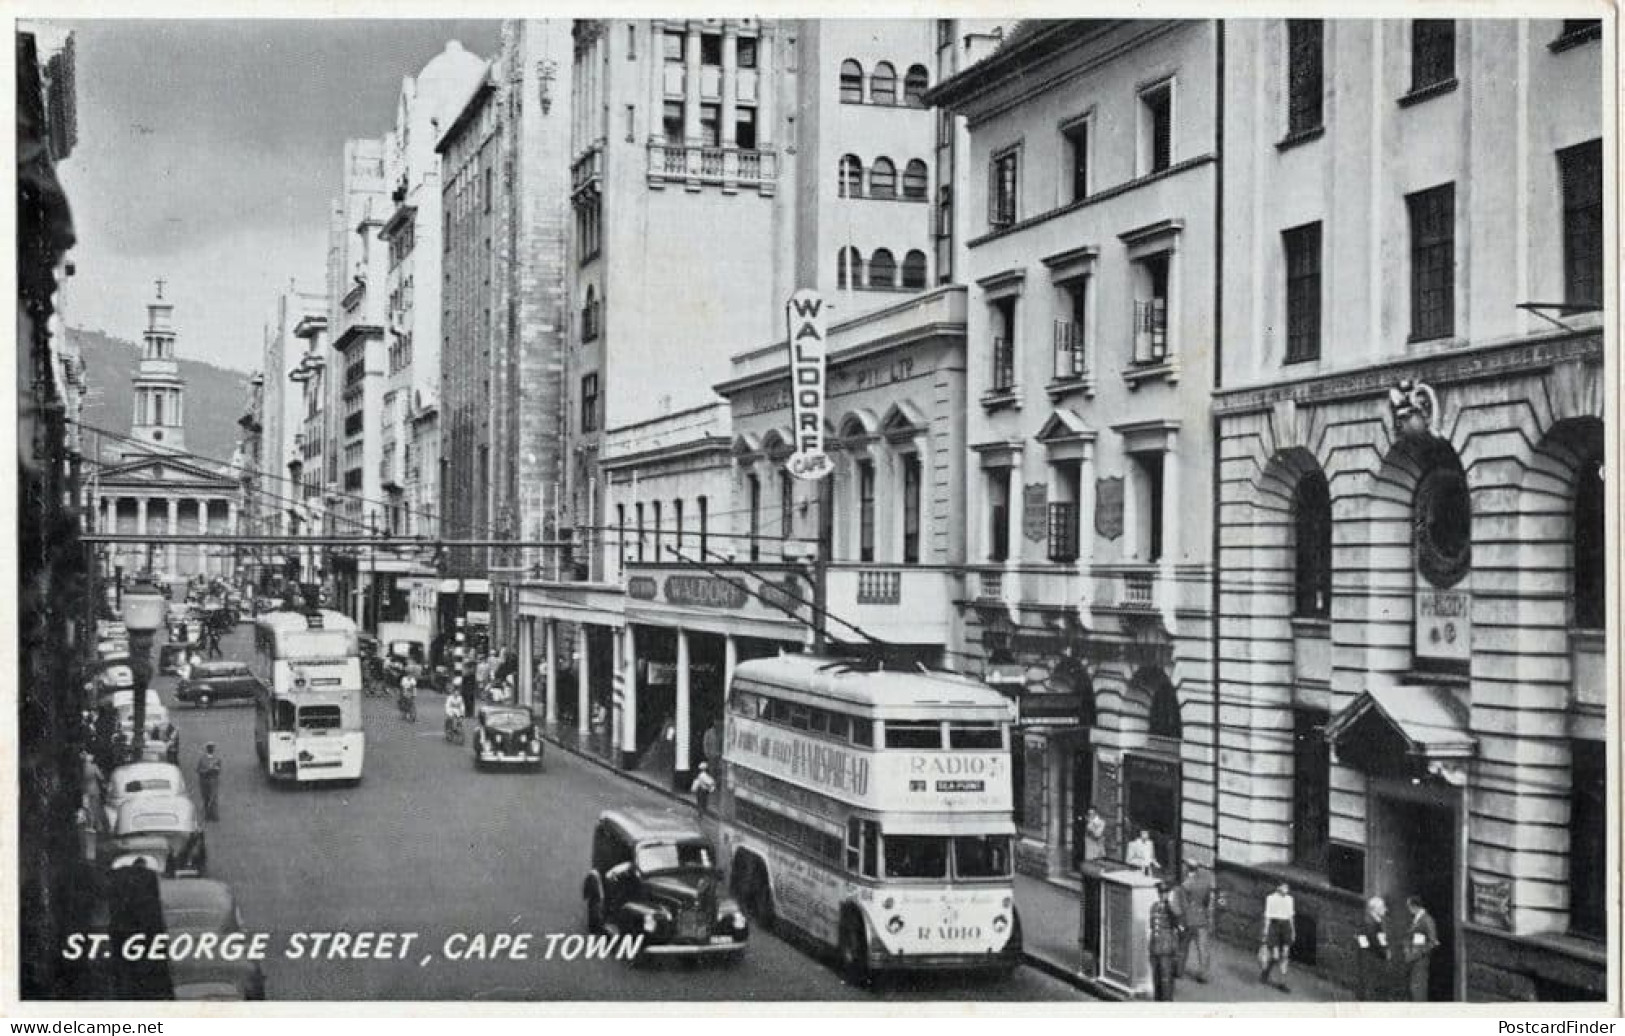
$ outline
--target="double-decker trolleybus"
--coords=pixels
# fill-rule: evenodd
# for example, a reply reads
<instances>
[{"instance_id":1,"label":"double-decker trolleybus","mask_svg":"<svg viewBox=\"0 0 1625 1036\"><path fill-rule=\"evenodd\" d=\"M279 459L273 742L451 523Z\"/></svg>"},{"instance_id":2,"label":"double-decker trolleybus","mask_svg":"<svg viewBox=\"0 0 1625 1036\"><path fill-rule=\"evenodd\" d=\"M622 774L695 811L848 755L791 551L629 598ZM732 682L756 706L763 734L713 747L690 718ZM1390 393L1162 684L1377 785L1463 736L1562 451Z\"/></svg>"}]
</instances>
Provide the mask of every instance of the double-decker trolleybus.
<instances>
[{"instance_id":1,"label":"double-decker trolleybus","mask_svg":"<svg viewBox=\"0 0 1625 1036\"><path fill-rule=\"evenodd\" d=\"M332 610L289 611L266 613L255 622L255 649L252 667L262 684L255 694L255 750L270 779L303 782L361 780L365 750L362 720L362 683L357 626L351 618Z\"/></svg>"},{"instance_id":2,"label":"double-decker trolleybus","mask_svg":"<svg viewBox=\"0 0 1625 1036\"><path fill-rule=\"evenodd\" d=\"M1021 928L1013 891L1013 799L1010 740L1016 710L1009 700L979 681L946 673L873 670L810 655L786 655L740 663L735 669L726 705L723 782L717 805L731 888L744 907L764 925L777 922L838 953L843 968L854 981L865 981L876 971L927 969L1012 971L1021 961Z\"/></svg>"}]
</instances>

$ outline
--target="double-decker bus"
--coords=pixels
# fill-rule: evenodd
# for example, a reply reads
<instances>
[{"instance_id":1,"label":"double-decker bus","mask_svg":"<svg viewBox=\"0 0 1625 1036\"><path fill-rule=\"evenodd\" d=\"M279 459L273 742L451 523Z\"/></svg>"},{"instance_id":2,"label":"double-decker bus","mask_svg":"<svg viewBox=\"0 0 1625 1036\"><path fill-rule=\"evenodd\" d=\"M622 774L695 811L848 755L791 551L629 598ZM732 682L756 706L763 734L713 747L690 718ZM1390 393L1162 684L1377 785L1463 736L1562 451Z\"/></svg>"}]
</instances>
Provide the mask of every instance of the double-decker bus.
<instances>
[{"instance_id":1,"label":"double-decker bus","mask_svg":"<svg viewBox=\"0 0 1625 1036\"><path fill-rule=\"evenodd\" d=\"M808 939L837 952L847 976L862 983L877 971L928 969L1012 971L1020 962L1022 937L1013 890L1013 799L1010 740L1016 710L1009 700L979 681L945 673L877 671L808 654L741 662L735 669L726 704L723 783L716 806L732 892L761 925L786 924Z\"/></svg>"},{"instance_id":2,"label":"double-decker bus","mask_svg":"<svg viewBox=\"0 0 1625 1036\"><path fill-rule=\"evenodd\" d=\"M362 681L356 623L341 613L327 610L273 612L260 617L255 624L255 651L251 665L261 684L255 699L255 750L270 779L304 782L361 780L365 749L362 721Z\"/></svg>"}]
</instances>

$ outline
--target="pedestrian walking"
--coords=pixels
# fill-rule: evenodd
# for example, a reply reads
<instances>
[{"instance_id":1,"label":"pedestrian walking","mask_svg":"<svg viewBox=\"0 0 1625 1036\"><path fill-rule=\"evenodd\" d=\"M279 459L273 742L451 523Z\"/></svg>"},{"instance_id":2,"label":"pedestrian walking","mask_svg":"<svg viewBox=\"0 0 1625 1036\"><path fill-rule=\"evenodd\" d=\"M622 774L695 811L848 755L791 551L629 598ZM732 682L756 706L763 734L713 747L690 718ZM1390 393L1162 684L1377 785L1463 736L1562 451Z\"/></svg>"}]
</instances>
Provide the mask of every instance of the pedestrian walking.
<instances>
[{"instance_id":1,"label":"pedestrian walking","mask_svg":"<svg viewBox=\"0 0 1625 1036\"><path fill-rule=\"evenodd\" d=\"M1173 1001L1175 993L1176 966L1180 945L1180 929L1174 905L1169 898L1174 885L1165 879L1157 884L1157 901L1152 904L1149 919L1149 948L1155 1001Z\"/></svg>"},{"instance_id":2,"label":"pedestrian walking","mask_svg":"<svg viewBox=\"0 0 1625 1036\"><path fill-rule=\"evenodd\" d=\"M478 686L475 682L474 674L465 670L459 677L459 688L458 692L463 701L465 716L473 717Z\"/></svg>"},{"instance_id":3,"label":"pedestrian walking","mask_svg":"<svg viewBox=\"0 0 1625 1036\"><path fill-rule=\"evenodd\" d=\"M703 816L708 814L708 804L710 796L717 786L716 781L709 772L709 768L707 762L701 762L698 767L698 772L691 785L691 791L695 796L698 811Z\"/></svg>"},{"instance_id":4,"label":"pedestrian walking","mask_svg":"<svg viewBox=\"0 0 1625 1036\"><path fill-rule=\"evenodd\" d=\"M223 652L220 646L220 632L218 628L211 624L205 634L207 657L212 658L223 658Z\"/></svg>"},{"instance_id":5,"label":"pedestrian walking","mask_svg":"<svg viewBox=\"0 0 1625 1036\"><path fill-rule=\"evenodd\" d=\"M205 745L204 755L200 757L196 767L202 796L206 820L213 821L218 820L219 784L223 763L222 758L216 754L216 746L212 741Z\"/></svg>"},{"instance_id":6,"label":"pedestrian walking","mask_svg":"<svg viewBox=\"0 0 1625 1036\"><path fill-rule=\"evenodd\" d=\"M1182 885L1182 896L1185 907L1185 934L1181 950L1181 970L1188 973L1191 946L1195 945L1197 962L1200 970L1192 975L1195 981L1206 984L1211 973L1211 934L1215 927L1219 896L1210 871L1197 862L1187 861L1188 872Z\"/></svg>"},{"instance_id":7,"label":"pedestrian walking","mask_svg":"<svg viewBox=\"0 0 1625 1036\"><path fill-rule=\"evenodd\" d=\"M1409 1000L1417 1002L1427 1002L1430 998L1430 967L1432 955L1439 945L1436 924L1419 897L1413 895L1407 898L1407 906L1410 912L1410 921L1404 953L1404 957L1408 970Z\"/></svg>"},{"instance_id":8,"label":"pedestrian walking","mask_svg":"<svg viewBox=\"0 0 1625 1036\"><path fill-rule=\"evenodd\" d=\"M1391 955L1386 932L1386 903L1379 895L1368 899L1362 924L1356 935L1358 978L1357 987L1358 999L1362 1001L1388 1000L1386 976Z\"/></svg>"},{"instance_id":9,"label":"pedestrian walking","mask_svg":"<svg viewBox=\"0 0 1625 1036\"><path fill-rule=\"evenodd\" d=\"M1278 966L1281 979L1273 984L1283 992L1288 992L1289 954L1295 939L1295 904L1288 884L1282 881L1265 900L1264 929L1262 935L1260 981L1269 985L1272 973Z\"/></svg>"}]
</instances>

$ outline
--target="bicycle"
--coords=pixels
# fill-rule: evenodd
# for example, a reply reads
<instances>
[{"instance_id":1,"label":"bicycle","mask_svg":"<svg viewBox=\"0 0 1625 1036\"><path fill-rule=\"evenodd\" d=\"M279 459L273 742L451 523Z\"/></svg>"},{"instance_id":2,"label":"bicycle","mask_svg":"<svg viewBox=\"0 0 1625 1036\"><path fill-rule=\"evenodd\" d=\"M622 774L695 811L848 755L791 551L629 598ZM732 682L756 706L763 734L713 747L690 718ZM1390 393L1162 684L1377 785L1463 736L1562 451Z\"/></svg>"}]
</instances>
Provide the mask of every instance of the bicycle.
<instances>
[{"instance_id":1,"label":"bicycle","mask_svg":"<svg viewBox=\"0 0 1625 1036\"><path fill-rule=\"evenodd\" d=\"M448 742L460 745L465 741L463 718L459 716L447 716L444 722L444 732L445 738Z\"/></svg>"},{"instance_id":2,"label":"bicycle","mask_svg":"<svg viewBox=\"0 0 1625 1036\"><path fill-rule=\"evenodd\" d=\"M410 695L403 692L398 697L398 707L402 718L409 722L415 723L417 719L417 709L415 695Z\"/></svg>"}]
</instances>

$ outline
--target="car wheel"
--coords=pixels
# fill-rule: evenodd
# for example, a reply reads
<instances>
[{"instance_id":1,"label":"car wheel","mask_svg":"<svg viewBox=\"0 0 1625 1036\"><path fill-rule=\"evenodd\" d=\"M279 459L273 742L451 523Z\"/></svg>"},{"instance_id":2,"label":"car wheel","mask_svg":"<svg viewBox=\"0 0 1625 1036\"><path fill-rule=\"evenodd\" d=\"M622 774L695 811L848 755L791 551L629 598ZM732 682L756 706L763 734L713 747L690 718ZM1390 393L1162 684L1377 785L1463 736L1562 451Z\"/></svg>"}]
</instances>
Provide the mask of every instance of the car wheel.
<instances>
[{"instance_id":1,"label":"car wheel","mask_svg":"<svg viewBox=\"0 0 1625 1036\"><path fill-rule=\"evenodd\" d=\"M872 978L867 959L866 934L862 923L856 916L849 913L842 921L839 940L839 950L841 973L849 984L862 988L869 986Z\"/></svg>"}]
</instances>

